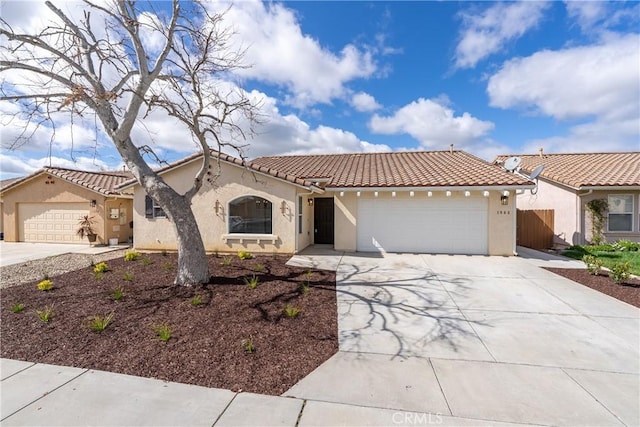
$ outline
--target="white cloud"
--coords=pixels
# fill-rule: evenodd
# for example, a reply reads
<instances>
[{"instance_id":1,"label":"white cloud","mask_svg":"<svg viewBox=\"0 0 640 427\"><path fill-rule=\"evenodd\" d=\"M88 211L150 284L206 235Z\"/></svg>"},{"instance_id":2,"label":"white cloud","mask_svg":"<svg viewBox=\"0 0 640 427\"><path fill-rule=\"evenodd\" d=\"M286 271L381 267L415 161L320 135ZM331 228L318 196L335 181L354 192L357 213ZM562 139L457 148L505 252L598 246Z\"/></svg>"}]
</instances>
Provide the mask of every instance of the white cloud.
<instances>
[{"instance_id":1,"label":"white cloud","mask_svg":"<svg viewBox=\"0 0 640 427\"><path fill-rule=\"evenodd\" d=\"M595 45L574 47L556 51L545 50L524 58L517 58L505 63L500 70L489 79L487 90L491 105L495 107L524 109L559 120L581 120L580 124L571 126L567 135L531 141L526 147L531 152L543 147L548 151L601 151L640 150L640 128L638 120L640 109L638 98L640 91L640 53L637 33L624 36L611 36Z\"/></svg>"},{"instance_id":2,"label":"white cloud","mask_svg":"<svg viewBox=\"0 0 640 427\"><path fill-rule=\"evenodd\" d=\"M488 121L482 121L465 112L461 115L456 116L454 111L449 107L445 97L430 99L421 98L400 108L392 116L384 117L375 114L369 122L369 128L374 132L384 134L408 134L418 140L422 148L429 149L447 149L451 143L461 148L473 146L490 131L494 128L494 124Z\"/></svg>"},{"instance_id":3,"label":"white cloud","mask_svg":"<svg viewBox=\"0 0 640 427\"><path fill-rule=\"evenodd\" d=\"M614 38L596 45L576 47L555 51L544 50L524 58L517 58L506 62L499 71L490 78L487 89L491 106L503 108L532 108L539 113L559 119L572 119L592 116L611 117L627 117L638 114L638 95L640 88L640 53L637 33L626 36Z\"/></svg>"},{"instance_id":4,"label":"white cloud","mask_svg":"<svg viewBox=\"0 0 640 427\"><path fill-rule=\"evenodd\" d=\"M373 96L364 92L360 92L353 95L351 99L351 104L357 111L362 112L368 112L378 110L381 106L377 102Z\"/></svg>"},{"instance_id":5,"label":"white cloud","mask_svg":"<svg viewBox=\"0 0 640 427\"><path fill-rule=\"evenodd\" d=\"M518 39L531 29L535 28L542 19L544 10L548 7L548 3L537 1L525 1L509 3L497 3L478 14L475 10L469 11L462 14L462 29L459 42L456 48L455 63L455 68L472 68L479 62L489 56L502 50L507 43Z\"/></svg>"},{"instance_id":6,"label":"white cloud","mask_svg":"<svg viewBox=\"0 0 640 427\"><path fill-rule=\"evenodd\" d=\"M93 171L99 171L112 170L116 169L119 165L109 165L102 160L89 157L78 157L73 160L71 159L53 156L51 158L47 157L30 158L17 154L12 154L0 153L0 172L2 179L28 175L46 166L50 166Z\"/></svg>"},{"instance_id":7,"label":"white cloud","mask_svg":"<svg viewBox=\"0 0 640 427\"><path fill-rule=\"evenodd\" d=\"M332 99L343 97L345 93L345 84L354 79L371 77L377 69L372 52L350 44L345 45L337 54L322 46L318 40L303 32L295 13L281 4L255 1L235 2L229 9L225 17L225 22L231 25L237 36L233 40L237 43L236 48L247 50L243 61L251 67L239 71L239 76L285 87L288 91L287 102L299 107L305 107L318 103L330 103ZM218 9L229 7L227 2L210 6Z\"/></svg>"},{"instance_id":8,"label":"white cloud","mask_svg":"<svg viewBox=\"0 0 640 427\"><path fill-rule=\"evenodd\" d=\"M568 16L572 19L576 20L582 29L585 30L590 28L595 24L603 19L607 17L607 3L600 1L565 1Z\"/></svg>"}]
</instances>

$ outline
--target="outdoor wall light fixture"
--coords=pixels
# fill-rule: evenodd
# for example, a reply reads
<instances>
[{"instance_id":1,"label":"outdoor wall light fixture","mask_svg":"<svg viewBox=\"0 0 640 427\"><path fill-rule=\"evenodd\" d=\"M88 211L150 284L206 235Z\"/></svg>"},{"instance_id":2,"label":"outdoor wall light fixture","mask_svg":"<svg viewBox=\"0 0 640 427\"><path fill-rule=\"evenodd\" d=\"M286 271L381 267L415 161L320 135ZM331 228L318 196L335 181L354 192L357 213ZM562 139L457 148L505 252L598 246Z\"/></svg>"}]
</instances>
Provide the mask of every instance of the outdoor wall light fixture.
<instances>
[{"instance_id":1,"label":"outdoor wall light fixture","mask_svg":"<svg viewBox=\"0 0 640 427\"><path fill-rule=\"evenodd\" d=\"M313 206L313 198L308 198L307 202L308 204L308 206Z\"/></svg>"},{"instance_id":2,"label":"outdoor wall light fixture","mask_svg":"<svg viewBox=\"0 0 640 427\"><path fill-rule=\"evenodd\" d=\"M287 204L285 200L284 199L281 203L281 210L282 214L285 214L287 210Z\"/></svg>"},{"instance_id":3,"label":"outdoor wall light fixture","mask_svg":"<svg viewBox=\"0 0 640 427\"><path fill-rule=\"evenodd\" d=\"M507 195L502 195L500 201L501 201L501 205L505 206L509 204L509 196Z\"/></svg>"},{"instance_id":4,"label":"outdoor wall light fixture","mask_svg":"<svg viewBox=\"0 0 640 427\"><path fill-rule=\"evenodd\" d=\"M221 207L219 200L217 200L215 201L215 205L214 207L216 215L218 215L220 211Z\"/></svg>"},{"instance_id":5,"label":"outdoor wall light fixture","mask_svg":"<svg viewBox=\"0 0 640 427\"><path fill-rule=\"evenodd\" d=\"M89 204L91 208L92 208L96 207L97 203L98 202L94 199L92 199Z\"/></svg>"}]
</instances>

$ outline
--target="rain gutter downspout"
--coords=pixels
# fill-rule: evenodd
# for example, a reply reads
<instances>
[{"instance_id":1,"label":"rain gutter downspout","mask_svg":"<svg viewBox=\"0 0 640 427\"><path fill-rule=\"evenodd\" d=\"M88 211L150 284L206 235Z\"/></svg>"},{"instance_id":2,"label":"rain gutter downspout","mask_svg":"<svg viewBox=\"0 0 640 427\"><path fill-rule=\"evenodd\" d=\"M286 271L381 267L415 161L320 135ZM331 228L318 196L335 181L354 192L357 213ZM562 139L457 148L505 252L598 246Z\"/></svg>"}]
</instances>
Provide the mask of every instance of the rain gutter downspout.
<instances>
[{"instance_id":1,"label":"rain gutter downspout","mask_svg":"<svg viewBox=\"0 0 640 427\"><path fill-rule=\"evenodd\" d=\"M582 197L587 196L593 193L594 189L589 189L587 192L582 194L578 192L576 193L578 197L577 197L576 201L577 205L576 214L577 218L576 219L576 223L578 227L578 232L581 237L579 244L586 244L586 237L583 232L582 215L581 216L582 210Z\"/></svg>"}]
</instances>

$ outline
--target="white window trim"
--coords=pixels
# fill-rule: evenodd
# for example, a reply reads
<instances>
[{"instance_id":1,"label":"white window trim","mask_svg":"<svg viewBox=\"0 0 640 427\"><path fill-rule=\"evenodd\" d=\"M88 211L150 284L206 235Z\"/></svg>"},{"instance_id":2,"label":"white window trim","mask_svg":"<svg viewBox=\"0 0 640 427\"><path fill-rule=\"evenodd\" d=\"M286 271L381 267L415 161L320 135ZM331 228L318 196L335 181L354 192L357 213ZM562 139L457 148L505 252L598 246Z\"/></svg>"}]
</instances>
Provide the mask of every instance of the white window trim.
<instances>
[{"instance_id":1,"label":"white window trim","mask_svg":"<svg viewBox=\"0 0 640 427\"><path fill-rule=\"evenodd\" d=\"M302 234L303 218L303 198L302 196L298 196L298 204L297 208L298 212L298 219L297 224L298 230L298 234Z\"/></svg>"},{"instance_id":2,"label":"white window trim","mask_svg":"<svg viewBox=\"0 0 640 427\"><path fill-rule=\"evenodd\" d=\"M633 219L636 215L635 210L635 194L607 194L607 203L609 203L609 197L614 196L614 197L619 196L631 196L631 208L632 206L631 215L631 230L613 230L613 231L609 229L609 223L610 225L609 217L611 214L611 212L607 211L607 233L620 234L630 233L634 233L634 223ZM630 214L628 213L618 213L621 214ZM617 213L612 213L615 215Z\"/></svg>"}]
</instances>

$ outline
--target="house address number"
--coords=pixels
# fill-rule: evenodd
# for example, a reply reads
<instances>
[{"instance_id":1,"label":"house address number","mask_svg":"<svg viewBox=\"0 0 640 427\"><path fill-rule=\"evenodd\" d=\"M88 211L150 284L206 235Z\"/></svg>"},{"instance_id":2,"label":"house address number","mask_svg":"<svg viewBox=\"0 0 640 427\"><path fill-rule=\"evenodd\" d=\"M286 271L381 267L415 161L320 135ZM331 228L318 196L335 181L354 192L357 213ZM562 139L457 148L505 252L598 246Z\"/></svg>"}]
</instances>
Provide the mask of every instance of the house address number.
<instances>
[{"instance_id":1,"label":"house address number","mask_svg":"<svg viewBox=\"0 0 640 427\"><path fill-rule=\"evenodd\" d=\"M501 210L497 211L497 214L500 215L510 215L511 213L511 211L509 210Z\"/></svg>"}]
</instances>

